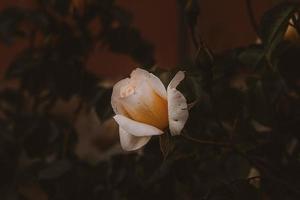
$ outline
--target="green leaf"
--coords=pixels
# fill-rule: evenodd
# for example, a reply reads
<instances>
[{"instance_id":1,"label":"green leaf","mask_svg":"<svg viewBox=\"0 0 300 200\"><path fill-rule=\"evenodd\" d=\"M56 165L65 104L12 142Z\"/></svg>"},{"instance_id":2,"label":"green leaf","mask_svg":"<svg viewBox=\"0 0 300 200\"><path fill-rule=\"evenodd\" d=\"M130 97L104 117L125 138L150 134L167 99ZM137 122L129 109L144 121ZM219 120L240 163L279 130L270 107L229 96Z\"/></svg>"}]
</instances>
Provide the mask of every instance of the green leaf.
<instances>
[{"instance_id":1,"label":"green leaf","mask_svg":"<svg viewBox=\"0 0 300 200\"><path fill-rule=\"evenodd\" d=\"M112 92L112 89L98 88L98 90L99 91L95 92L95 96L90 102L90 106L92 107L94 106L96 110L98 117L103 121L107 119L113 115L113 112L110 101Z\"/></svg>"},{"instance_id":2,"label":"green leaf","mask_svg":"<svg viewBox=\"0 0 300 200\"><path fill-rule=\"evenodd\" d=\"M0 41L5 43L6 44L12 44L12 43L17 36L22 36L25 34L19 29L19 25L25 16L25 14L24 10L18 7L9 7L5 9L0 13Z\"/></svg>"},{"instance_id":3,"label":"green leaf","mask_svg":"<svg viewBox=\"0 0 300 200\"><path fill-rule=\"evenodd\" d=\"M55 162L50 164L50 165L46 167L40 171L39 170L38 177L40 179L55 179L60 177L69 171L72 167L72 163L68 160L59 160Z\"/></svg>"},{"instance_id":4,"label":"green leaf","mask_svg":"<svg viewBox=\"0 0 300 200\"><path fill-rule=\"evenodd\" d=\"M261 38L265 47L265 55L269 58L280 42L281 42L289 23L289 21L294 14L295 12L299 10L299 4L297 3L285 2L276 6L267 12L265 14L263 17L261 22L260 33Z\"/></svg>"},{"instance_id":5,"label":"green leaf","mask_svg":"<svg viewBox=\"0 0 300 200\"><path fill-rule=\"evenodd\" d=\"M264 49L261 47L263 46L255 45L254 46L250 46L247 48L243 50L237 55L238 57L238 59L241 63L242 64L246 66L254 69L254 70L258 69L262 69L264 62L263 63L264 55Z\"/></svg>"}]
</instances>

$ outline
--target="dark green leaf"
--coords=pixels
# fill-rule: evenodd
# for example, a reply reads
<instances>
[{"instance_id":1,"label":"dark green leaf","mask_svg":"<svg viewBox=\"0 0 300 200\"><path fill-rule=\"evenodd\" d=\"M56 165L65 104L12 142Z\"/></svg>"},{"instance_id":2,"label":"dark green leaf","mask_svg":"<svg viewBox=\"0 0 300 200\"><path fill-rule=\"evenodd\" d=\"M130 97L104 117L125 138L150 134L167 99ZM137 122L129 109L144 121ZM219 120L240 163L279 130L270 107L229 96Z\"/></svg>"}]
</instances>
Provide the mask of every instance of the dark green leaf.
<instances>
[{"instance_id":1,"label":"dark green leaf","mask_svg":"<svg viewBox=\"0 0 300 200\"><path fill-rule=\"evenodd\" d=\"M43 169L38 173L38 178L41 179L54 179L58 178L62 176L72 168L72 165L70 161L66 160L61 160L50 164L50 165Z\"/></svg>"},{"instance_id":2,"label":"dark green leaf","mask_svg":"<svg viewBox=\"0 0 300 200\"><path fill-rule=\"evenodd\" d=\"M299 10L299 3L283 2L265 13L263 17L261 22L260 29L262 40L263 43L265 47L265 54L269 59L273 51L279 46L277 45L281 42L288 25L291 18L295 13L295 12Z\"/></svg>"}]
</instances>

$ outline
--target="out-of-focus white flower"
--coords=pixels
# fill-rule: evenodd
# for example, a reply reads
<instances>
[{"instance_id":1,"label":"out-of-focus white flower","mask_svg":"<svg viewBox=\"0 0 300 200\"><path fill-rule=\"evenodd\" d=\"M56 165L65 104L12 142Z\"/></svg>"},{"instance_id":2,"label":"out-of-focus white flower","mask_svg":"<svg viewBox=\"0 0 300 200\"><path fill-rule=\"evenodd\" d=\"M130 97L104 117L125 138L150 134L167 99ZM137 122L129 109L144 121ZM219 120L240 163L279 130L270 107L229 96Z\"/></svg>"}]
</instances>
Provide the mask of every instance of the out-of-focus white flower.
<instances>
[{"instance_id":1,"label":"out-of-focus white flower","mask_svg":"<svg viewBox=\"0 0 300 200\"><path fill-rule=\"evenodd\" d=\"M249 179L249 183L254 186L254 187L259 188L261 183L260 173L257 168L253 167L251 169L250 167L249 173L247 178Z\"/></svg>"},{"instance_id":2,"label":"out-of-focus white flower","mask_svg":"<svg viewBox=\"0 0 300 200\"><path fill-rule=\"evenodd\" d=\"M142 69L138 68L131 73L130 78L123 79L114 85L111 101L113 109L116 114L114 118L119 125L119 132L121 145L123 149L129 151L138 149L145 145L150 140L151 136L163 134L165 129L169 127L171 135L179 135L187 120L188 116L187 102L183 94L176 89L179 83L183 80L185 76L184 72L179 71L171 81L166 89L160 79L154 75Z\"/></svg>"},{"instance_id":3,"label":"out-of-focus white flower","mask_svg":"<svg viewBox=\"0 0 300 200\"><path fill-rule=\"evenodd\" d=\"M267 132L271 132L272 130L272 128L264 125L259 122L255 120L251 120L251 123L253 127L257 132L262 133Z\"/></svg>"}]
</instances>

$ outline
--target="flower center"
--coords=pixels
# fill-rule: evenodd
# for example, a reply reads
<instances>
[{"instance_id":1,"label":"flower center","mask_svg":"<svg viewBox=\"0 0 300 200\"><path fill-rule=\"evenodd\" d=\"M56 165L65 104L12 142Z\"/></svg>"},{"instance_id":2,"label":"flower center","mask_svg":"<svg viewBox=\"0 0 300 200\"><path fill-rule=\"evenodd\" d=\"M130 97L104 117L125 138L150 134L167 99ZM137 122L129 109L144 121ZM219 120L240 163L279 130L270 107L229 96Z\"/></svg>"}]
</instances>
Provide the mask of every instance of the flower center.
<instances>
[{"instance_id":1,"label":"flower center","mask_svg":"<svg viewBox=\"0 0 300 200\"><path fill-rule=\"evenodd\" d=\"M121 87L120 92L120 97L123 98L127 97L134 94L135 92L135 88L133 87L134 86L129 85Z\"/></svg>"}]
</instances>

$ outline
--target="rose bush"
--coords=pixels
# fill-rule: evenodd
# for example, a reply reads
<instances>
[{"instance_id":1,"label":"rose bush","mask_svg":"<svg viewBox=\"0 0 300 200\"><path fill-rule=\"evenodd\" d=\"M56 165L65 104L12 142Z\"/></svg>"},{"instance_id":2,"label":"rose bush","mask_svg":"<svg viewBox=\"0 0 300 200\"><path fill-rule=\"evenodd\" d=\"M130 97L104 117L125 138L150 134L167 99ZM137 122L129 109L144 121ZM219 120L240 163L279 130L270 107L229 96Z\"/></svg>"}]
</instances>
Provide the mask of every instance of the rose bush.
<instances>
[{"instance_id":1,"label":"rose bush","mask_svg":"<svg viewBox=\"0 0 300 200\"><path fill-rule=\"evenodd\" d=\"M123 149L129 151L138 149L145 145L150 140L151 136L164 134L165 129L169 127L171 135L179 135L187 120L188 116L187 101L183 94L176 89L176 88L185 76L184 72L180 71L173 78L166 89L160 79L151 73L139 68L137 68L131 73L130 78L123 79L114 85L111 102L115 114L114 118L119 125L120 142Z\"/></svg>"}]
</instances>

